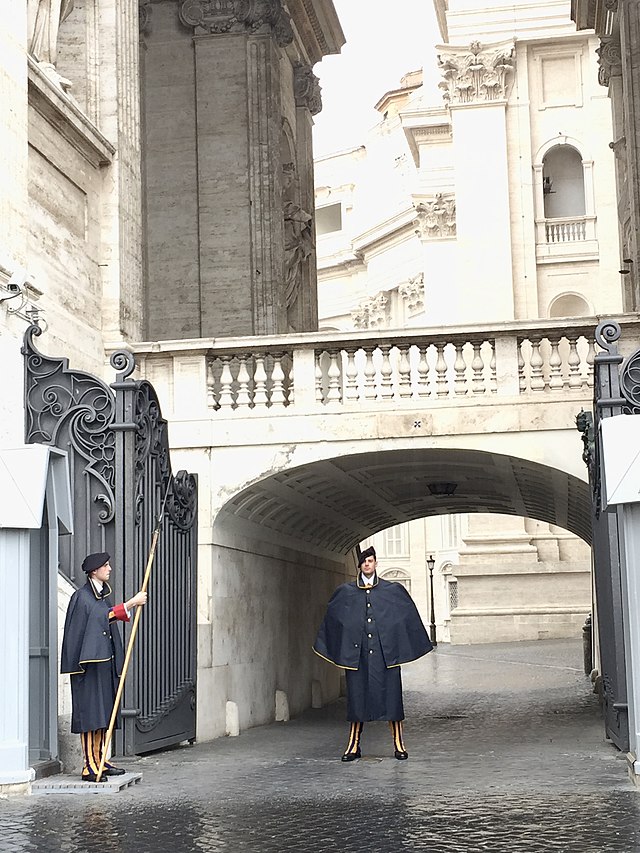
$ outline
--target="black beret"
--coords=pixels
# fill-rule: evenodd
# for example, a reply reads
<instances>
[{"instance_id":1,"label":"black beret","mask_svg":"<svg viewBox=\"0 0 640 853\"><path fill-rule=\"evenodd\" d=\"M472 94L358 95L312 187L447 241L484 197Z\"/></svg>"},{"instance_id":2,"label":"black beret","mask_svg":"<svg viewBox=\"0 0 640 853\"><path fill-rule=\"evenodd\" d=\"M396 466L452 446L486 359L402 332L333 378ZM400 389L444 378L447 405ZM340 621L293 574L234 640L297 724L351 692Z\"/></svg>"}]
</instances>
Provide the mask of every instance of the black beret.
<instances>
[{"instance_id":1,"label":"black beret","mask_svg":"<svg viewBox=\"0 0 640 853\"><path fill-rule=\"evenodd\" d=\"M91 553L85 558L82 564L82 570L87 573L89 573L105 565L110 559L109 553L105 552Z\"/></svg>"},{"instance_id":2,"label":"black beret","mask_svg":"<svg viewBox=\"0 0 640 853\"><path fill-rule=\"evenodd\" d=\"M360 553L358 560L358 567L362 565L362 564L367 558L371 556L375 559L377 559L375 550L373 546L371 546Z\"/></svg>"}]
</instances>

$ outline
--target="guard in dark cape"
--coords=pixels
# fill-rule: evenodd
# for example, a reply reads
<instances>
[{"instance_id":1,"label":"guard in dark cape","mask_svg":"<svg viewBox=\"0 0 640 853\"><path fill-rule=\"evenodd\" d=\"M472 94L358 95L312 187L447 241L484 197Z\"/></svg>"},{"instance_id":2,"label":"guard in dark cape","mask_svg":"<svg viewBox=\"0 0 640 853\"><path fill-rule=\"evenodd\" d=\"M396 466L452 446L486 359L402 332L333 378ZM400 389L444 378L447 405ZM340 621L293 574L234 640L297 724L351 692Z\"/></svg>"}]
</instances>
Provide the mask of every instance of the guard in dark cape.
<instances>
[{"instance_id":1,"label":"guard in dark cape","mask_svg":"<svg viewBox=\"0 0 640 853\"><path fill-rule=\"evenodd\" d=\"M72 711L71 732L80 734L83 754L82 780L95 782L99 770L106 731L109 725L123 663L123 647L116 621L129 621L132 608L146 604L148 593L140 591L125 603L112 606L106 601L112 590L108 583L111 572L110 555L105 552L88 554L81 566L87 576L86 584L74 592L70 600L65 621L61 657L61 673L71 675ZM108 776L121 775L126 771L105 761L101 782Z\"/></svg>"},{"instance_id":2,"label":"guard in dark cape","mask_svg":"<svg viewBox=\"0 0 640 853\"><path fill-rule=\"evenodd\" d=\"M403 739L404 714L400 666L423 656L433 648L413 600L402 585L378 578L376 571L376 551L371 547L360 553L358 579L337 588L329 601L326 613L312 650L321 657L346 670L347 688L347 718L350 723L349 741L341 760L351 761L361 757L360 741L364 722L379 720L389 721L396 760L408 759Z\"/></svg>"}]
</instances>

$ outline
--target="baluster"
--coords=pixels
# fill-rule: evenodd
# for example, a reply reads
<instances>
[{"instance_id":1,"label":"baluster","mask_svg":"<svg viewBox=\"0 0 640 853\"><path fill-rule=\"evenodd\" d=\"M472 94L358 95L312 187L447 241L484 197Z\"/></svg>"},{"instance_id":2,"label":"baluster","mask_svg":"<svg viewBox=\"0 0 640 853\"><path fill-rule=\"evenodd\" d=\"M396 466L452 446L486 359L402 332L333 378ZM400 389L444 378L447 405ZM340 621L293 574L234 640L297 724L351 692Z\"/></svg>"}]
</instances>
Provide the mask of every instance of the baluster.
<instances>
[{"instance_id":1,"label":"baluster","mask_svg":"<svg viewBox=\"0 0 640 853\"><path fill-rule=\"evenodd\" d=\"M356 365L356 353L359 347L350 347L346 350L347 356L347 365L345 371L346 380L345 384L344 395L346 401L356 401L358 398L358 369Z\"/></svg>"},{"instance_id":2,"label":"baluster","mask_svg":"<svg viewBox=\"0 0 640 853\"><path fill-rule=\"evenodd\" d=\"M549 380L548 385L551 390L562 388L564 383L562 376L562 361L559 350L559 338L550 339L551 351L549 359Z\"/></svg>"},{"instance_id":3,"label":"baluster","mask_svg":"<svg viewBox=\"0 0 640 853\"><path fill-rule=\"evenodd\" d=\"M238 390L236 400L237 407L249 407L251 402L249 386L250 377L247 366L248 355L244 354L239 357L239 367L237 379L238 385Z\"/></svg>"},{"instance_id":4,"label":"baluster","mask_svg":"<svg viewBox=\"0 0 640 853\"><path fill-rule=\"evenodd\" d=\"M447 367L444 355L444 351L446 344L442 343L436 343L437 356L436 365L436 393L438 397L448 396L447 379L446 375L447 371Z\"/></svg>"},{"instance_id":5,"label":"baluster","mask_svg":"<svg viewBox=\"0 0 640 853\"><path fill-rule=\"evenodd\" d=\"M233 378L230 366L231 356L221 356L222 370L220 382L221 384L219 399L219 409L232 408L234 403L232 390Z\"/></svg>"},{"instance_id":6,"label":"baluster","mask_svg":"<svg viewBox=\"0 0 640 853\"><path fill-rule=\"evenodd\" d=\"M366 400L372 400L376 398L375 377L376 372L373 360L373 347L368 347L365 349L366 355L366 361L364 369L364 375L365 379L364 386L364 395Z\"/></svg>"},{"instance_id":7,"label":"baluster","mask_svg":"<svg viewBox=\"0 0 640 853\"><path fill-rule=\"evenodd\" d=\"M418 371L418 397L428 397L429 395L428 381L429 369L429 365L427 356L429 345L427 345L418 347L419 357L417 369Z\"/></svg>"},{"instance_id":8,"label":"baluster","mask_svg":"<svg viewBox=\"0 0 640 853\"><path fill-rule=\"evenodd\" d=\"M570 348L568 357L569 371L569 379L568 384L571 389L581 388L583 384L583 380L580 369L581 360L577 348L577 342L578 336L576 335L571 337L567 336Z\"/></svg>"},{"instance_id":9,"label":"baluster","mask_svg":"<svg viewBox=\"0 0 640 853\"><path fill-rule=\"evenodd\" d=\"M587 386L592 387L594 383L594 370L595 348L594 340L589 336L588 343L588 352L586 358L587 365L588 367L586 381Z\"/></svg>"},{"instance_id":10,"label":"baluster","mask_svg":"<svg viewBox=\"0 0 640 853\"><path fill-rule=\"evenodd\" d=\"M491 340L489 343L491 349L490 370L490 393L497 393L497 370L496 353L495 340Z\"/></svg>"},{"instance_id":11,"label":"baluster","mask_svg":"<svg viewBox=\"0 0 640 853\"><path fill-rule=\"evenodd\" d=\"M455 374L454 385L456 395L463 395L468 394L466 372L466 365L463 353L463 344L460 343L455 345L456 356L454 364L454 370Z\"/></svg>"},{"instance_id":12,"label":"baluster","mask_svg":"<svg viewBox=\"0 0 640 853\"><path fill-rule=\"evenodd\" d=\"M273 366L271 374L272 383L271 396L271 405L284 405L285 401L284 386L284 373L282 369L282 354L273 354Z\"/></svg>"},{"instance_id":13,"label":"baluster","mask_svg":"<svg viewBox=\"0 0 640 853\"><path fill-rule=\"evenodd\" d=\"M523 353L523 348L524 340L518 339L518 364L519 386L520 393L524 393L527 389L527 378L525 372L525 361Z\"/></svg>"},{"instance_id":14,"label":"baluster","mask_svg":"<svg viewBox=\"0 0 640 853\"><path fill-rule=\"evenodd\" d=\"M541 338L530 340L532 349L530 362L531 370L531 376L530 387L532 391L537 391L544 390L545 386L545 382L543 372L543 360L540 352Z\"/></svg>"},{"instance_id":15,"label":"baluster","mask_svg":"<svg viewBox=\"0 0 640 853\"><path fill-rule=\"evenodd\" d=\"M324 352L315 351L315 373L316 395L316 401L319 403L324 403L323 384L323 377L322 360Z\"/></svg>"},{"instance_id":16,"label":"baluster","mask_svg":"<svg viewBox=\"0 0 640 853\"><path fill-rule=\"evenodd\" d=\"M215 378L214 369L215 363L213 358L207 358L207 405L209 408L216 409L218 408L216 401L215 390Z\"/></svg>"},{"instance_id":17,"label":"baluster","mask_svg":"<svg viewBox=\"0 0 640 853\"><path fill-rule=\"evenodd\" d=\"M391 347L387 345L379 346L382 354L381 374L380 395L383 400L390 400L393 396L392 369L391 363L389 355Z\"/></svg>"},{"instance_id":18,"label":"baluster","mask_svg":"<svg viewBox=\"0 0 640 853\"><path fill-rule=\"evenodd\" d=\"M254 398L253 396L254 407L266 407L268 403L267 388L267 375L265 369L265 358L262 354L255 357L254 384Z\"/></svg>"},{"instance_id":19,"label":"baluster","mask_svg":"<svg viewBox=\"0 0 640 853\"><path fill-rule=\"evenodd\" d=\"M411 368L409 354L410 346L403 346L398 348L399 354L399 365L398 369L399 377L399 397L404 398L411 397L412 393L411 380Z\"/></svg>"},{"instance_id":20,"label":"baluster","mask_svg":"<svg viewBox=\"0 0 640 853\"><path fill-rule=\"evenodd\" d=\"M328 370L328 381L327 402L341 402L342 398L341 392L340 381L341 373L338 361L339 350L329 350L330 362Z\"/></svg>"},{"instance_id":21,"label":"baluster","mask_svg":"<svg viewBox=\"0 0 640 853\"><path fill-rule=\"evenodd\" d=\"M474 352L474 356L472 362L473 378L472 382L474 394L482 394L486 392L484 377L484 363L481 352L482 341L472 342Z\"/></svg>"}]
</instances>

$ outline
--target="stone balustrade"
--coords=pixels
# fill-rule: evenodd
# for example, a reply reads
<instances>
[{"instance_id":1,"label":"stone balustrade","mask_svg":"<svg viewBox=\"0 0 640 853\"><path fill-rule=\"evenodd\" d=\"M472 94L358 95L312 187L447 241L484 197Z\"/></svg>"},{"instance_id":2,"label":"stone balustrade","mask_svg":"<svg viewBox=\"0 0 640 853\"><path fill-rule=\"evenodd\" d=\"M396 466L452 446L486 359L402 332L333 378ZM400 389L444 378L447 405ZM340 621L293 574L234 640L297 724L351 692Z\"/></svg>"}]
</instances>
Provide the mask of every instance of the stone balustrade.
<instances>
[{"instance_id":1,"label":"stone balustrade","mask_svg":"<svg viewBox=\"0 0 640 853\"><path fill-rule=\"evenodd\" d=\"M323 332L290 335L138 344L133 346L142 374L156 381L153 362L197 357L204 360L200 375L206 384L206 407L214 417L224 414L250 415L262 411L314 412L341 409L415 407L416 401L450 405L467 400L487 401L509 397L546 400L590 400L592 393L595 346L593 337L598 319L570 320L502 323L490 329L470 326L446 329L372 330L345 333ZM624 327L640 324L633 320L616 318ZM638 340L630 329L625 338Z\"/></svg>"}]
</instances>

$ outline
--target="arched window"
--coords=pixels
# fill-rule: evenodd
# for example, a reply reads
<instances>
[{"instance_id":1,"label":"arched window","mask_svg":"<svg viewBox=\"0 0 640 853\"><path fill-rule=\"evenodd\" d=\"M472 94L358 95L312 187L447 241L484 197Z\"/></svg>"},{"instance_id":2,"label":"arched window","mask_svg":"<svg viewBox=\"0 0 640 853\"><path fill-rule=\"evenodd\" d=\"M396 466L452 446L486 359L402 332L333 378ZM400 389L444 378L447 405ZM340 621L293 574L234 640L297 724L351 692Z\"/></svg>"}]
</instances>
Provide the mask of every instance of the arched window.
<instances>
[{"instance_id":1,"label":"arched window","mask_svg":"<svg viewBox=\"0 0 640 853\"><path fill-rule=\"evenodd\" d=\"M544 212L545 218L563 218L584 216L586 212L584 178L582 159L581 155L574 147L565 144L552 147L545 155L543 159L543 180Z\"/></svg>"},{"instance_id":2,"label":"arched window","mask_svg":"<svg viewBox=\"0 0 640 853\"><path fill-rule=\"evenodd\" d=\"M536 219L536 254L539 261L556 261L565 257L573 259L576 253L597 258L598 248L596 233L595 201L593 179L593 161L586 155L582 145L575 139L562 135L549 140L538 150L533 163Z\"/></svg>"},{"instance_id":3,"label":"arched window","mask_svg":"<svg viewBox=\"0 0 640 853\"><path fill-rule=\"evenodd\" d=\"M406 588L409 593L411 590L411 577L409 573L403 569L394 567L384 570L379 573L380 577L387 581L399 583Z\"/></svg>"}]
</instances>

